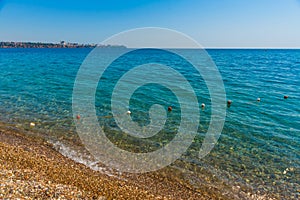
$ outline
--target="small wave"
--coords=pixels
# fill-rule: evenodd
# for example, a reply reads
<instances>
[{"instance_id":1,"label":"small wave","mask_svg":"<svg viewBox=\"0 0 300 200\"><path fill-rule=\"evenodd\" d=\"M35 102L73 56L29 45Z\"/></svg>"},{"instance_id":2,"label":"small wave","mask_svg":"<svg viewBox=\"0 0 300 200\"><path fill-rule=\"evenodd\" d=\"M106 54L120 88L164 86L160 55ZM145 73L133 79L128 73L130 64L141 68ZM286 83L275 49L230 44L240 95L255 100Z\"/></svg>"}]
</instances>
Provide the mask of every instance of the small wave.
<instances>
[{"instance_id":1,"label":"small wave","mask_svg":"<svg viewBox=\"0 0 300 200\"><path fill-rule=\"evenodd\" d=\"M118 175L118 174L113 173L111 169L101 166L99 166L99 161L95 161L95 160L92 155L91 155L86 152L80 152L80 150L75 150L75 148L73 148L59 141L54 141L56 142L51 141L47 141L52 144L56 151L57 151L64 156L73 160L76 162L84 165L95 171L105 174L111 177L120 178Z\"/></svg>"}]
</instances>

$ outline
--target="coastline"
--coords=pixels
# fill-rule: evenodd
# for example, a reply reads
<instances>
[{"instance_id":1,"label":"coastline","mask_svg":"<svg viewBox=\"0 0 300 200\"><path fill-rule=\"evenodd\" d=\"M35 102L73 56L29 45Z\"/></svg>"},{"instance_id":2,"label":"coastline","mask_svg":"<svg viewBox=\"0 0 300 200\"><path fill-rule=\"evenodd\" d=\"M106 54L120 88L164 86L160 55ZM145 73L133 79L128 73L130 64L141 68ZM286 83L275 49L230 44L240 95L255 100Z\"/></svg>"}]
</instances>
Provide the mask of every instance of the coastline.
<instances>
[{"instance_id":1,"label":"coastline","mask_svg":"<svg viewBox=\"0 0 300 200\"><path fill-rule=\"evenodd\" d=\"M157 172L137 175L121 175L118 177L110 176L93 170L84 165L65 157L56 151L53 146L42 139L34 136L26 135L19 130L12 126L7 126L0 125L0 177L0 198L45 198L84 199L82 198L95 199L225 199L218 194L214 194L207 190L199 191L189 187L185 184L179 183L166 177L161 176L161 172Z\"/></svg>"},{"instance_id":2,"label":"coastline","mask_svg":"<svg viewBox=\"0 0 300 200\"><path fill-rule=\"evenodd\" d=\"M59 43L55 43L35 42L14 42L16 41L8 42L0 41L0 49L3 48L3 49L16 48L35 48L39 49L48 48L96 48L94 47L103 48L126 48L125 46L121 45L111 45L91 44L87 44L71 43L63 41L62 41Z\"/></svg>"}]
</instances>

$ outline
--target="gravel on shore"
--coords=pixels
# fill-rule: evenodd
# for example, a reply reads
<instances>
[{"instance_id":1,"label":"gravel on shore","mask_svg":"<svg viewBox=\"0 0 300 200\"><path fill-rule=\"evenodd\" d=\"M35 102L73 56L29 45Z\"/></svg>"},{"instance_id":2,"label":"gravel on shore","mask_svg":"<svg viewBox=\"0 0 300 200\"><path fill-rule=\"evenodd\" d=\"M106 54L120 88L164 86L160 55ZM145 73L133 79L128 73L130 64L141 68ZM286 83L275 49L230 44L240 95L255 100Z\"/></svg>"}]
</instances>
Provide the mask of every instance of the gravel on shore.
<instances>
[{"instance_id":1,"label":"gravel on shore","mask_svg":"<svg viewBox=\"0 0 300 200\"><path fill-rule=\"evenodd\" d=\"M125 180L117 177L112 177L102 173L94 171L82 164L77 163L70 159L63 156L54 150L53 146L42 139L35 137L28 136L13 128L7 128L0 127L0 199L16 199L14 198L29 199L35 198L42 199L50 199L110 199L217 199L204 192L196 191L184 185L168 179L153 175L145 175L127 176Z\"/></svg>"}]
</instances>

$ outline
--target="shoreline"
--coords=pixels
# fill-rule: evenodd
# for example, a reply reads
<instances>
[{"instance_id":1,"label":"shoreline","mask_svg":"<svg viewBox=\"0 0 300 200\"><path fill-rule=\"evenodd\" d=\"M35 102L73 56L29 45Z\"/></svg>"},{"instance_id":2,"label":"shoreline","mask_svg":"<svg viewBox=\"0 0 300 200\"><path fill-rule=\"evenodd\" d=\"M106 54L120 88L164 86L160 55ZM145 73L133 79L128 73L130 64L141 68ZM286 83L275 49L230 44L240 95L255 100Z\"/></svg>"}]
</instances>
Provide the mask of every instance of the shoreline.
<instances>
[{"instance_id":1,"label":"shoreline","mask_svg":"<svg viewBox=\"0 0 300 200\"><path fill-rule=\"evenodd\" d=\"M160 176L162 172L156 172L144 174L125 174L118 177L111 176L93 170L62 155L54 149L53 145L40 138L34 136L26 135L16 128L11 126L0 126L0 177L0 198L58 198L75 199L89 198L104 199L226 199L218 194L214 194L209 191L204 190L199 191L188 187L185 183L180 183L163 176Z\"/></svg>"},{"instance_id":2,"label":"shoreline","mask_svg":"<svg viewBox=\"0 0 300 200\"><path fill-rule=\"evenodd\" d=\"M97 165L96 169L88 164L67 155L60 151L52 141L48 141L38 132L33 132L29 129L23 129L12 124L0 122L0 199L5 199L18 198L22 199L33 198L43 199L47 198L56 199L99 199L103 200L110 199L195 199L199 200L206 199L222 199L227 200L236 199L263 200L267 199L272 200L277 198L269 194L256 194L248 190L242 186L224 185L223 182L201 170L195 174L187 168L178 163L178 167L172 165L157 171L140 174L121 173L113 169L110 169L100 163Z\"/></svg>"}]
</instances>

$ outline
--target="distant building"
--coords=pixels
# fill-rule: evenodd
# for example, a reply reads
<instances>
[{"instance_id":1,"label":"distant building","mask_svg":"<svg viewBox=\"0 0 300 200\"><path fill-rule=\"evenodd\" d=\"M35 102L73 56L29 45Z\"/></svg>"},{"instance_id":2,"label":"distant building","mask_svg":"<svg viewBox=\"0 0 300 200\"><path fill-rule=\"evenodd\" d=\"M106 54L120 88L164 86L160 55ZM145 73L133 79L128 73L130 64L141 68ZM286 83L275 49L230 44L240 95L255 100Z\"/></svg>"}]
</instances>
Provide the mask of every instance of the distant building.
<instances>
[{"instance_id":1,"label":"distant building","mask_svg":"<svg viewBox=\"0 0 300 200\"><path fill-rule=\"evenodd\" d=\"M60 44L64 47L68 44L64 41L61 41Z\"/></svg>"}]
</instances>

